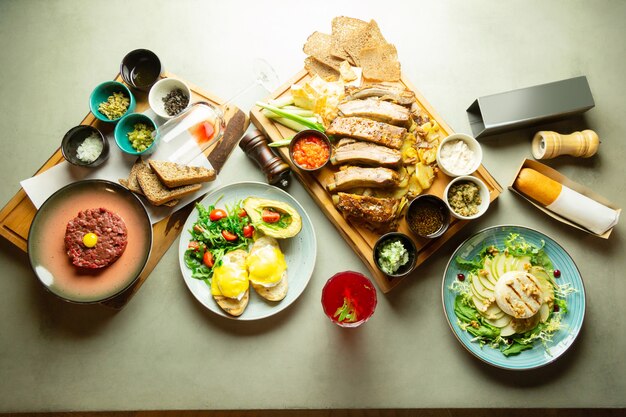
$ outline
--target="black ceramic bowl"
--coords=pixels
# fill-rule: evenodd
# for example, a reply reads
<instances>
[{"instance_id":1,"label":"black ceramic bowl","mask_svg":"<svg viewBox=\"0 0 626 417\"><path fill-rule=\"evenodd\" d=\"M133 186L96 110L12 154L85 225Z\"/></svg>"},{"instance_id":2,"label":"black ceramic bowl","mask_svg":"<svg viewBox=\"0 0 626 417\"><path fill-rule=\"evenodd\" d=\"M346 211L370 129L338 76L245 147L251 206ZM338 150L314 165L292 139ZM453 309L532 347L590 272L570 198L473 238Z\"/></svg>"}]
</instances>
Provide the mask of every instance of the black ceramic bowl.
<instances>
[{"instance_id":1,"label":"black ceramic bowl","mask_svg":"<svg viewBox=\"0 0 626 417\"><path fill-rule=\"evenodd\" d=\"M158 80L162 71L162 66L160 60L154 52L146 49L138 49L130 52L123 58L120 68L120 73L125 83L136 89L147 92Z\"/></svg>"},{"instance_id":2,"label":"black ceramic bowl","mask_svg":"<svg viewBox=\"0 0 626 417\"><path fill-rule=\"evenodd\" d=\"M312 129L308 129L299 132L294 136L289 145L289 154L290 158L295 165L300 169L304 171L314 172L322 168L327 164L330 159L332 147L329 138L323 133L319 131ZM311 136L319 139L327 145L328 149L328 155L323 162L323 163L311 168L312 167L305 167L299 164L294 157L294 149L297 143Z\"/></svg>"},{"instance_id":3,"label":"black ceramic bowl","mask_svg":"<svg viewBox=\"0 0 626 417\"><path fill-rule=\"evenodd\" d=\"M69 130L62 139L61 150L64 157L71 164L79 166L94 167L101 165L109 156L109 146L108 141L100 131L92 126L88 125L79 125ZM93 162L89 163L83 161L78 158L77 153L78 148L86 138L92 135L93 133L101 142L103 147L101 153Z\"/></svg>"},{"instance_id":4,"label":"black ceramic bowl","mask_svg":"<svg viewBox=\"0 0 626 417\"><path fill-rule=\"evenodd\" d=\"M389 277L402 277L408 275L415 268L418 252L413 240L405 234L398 232L390 232L380 237L375 244L373 250L373 255L374 261L379 270ZM394 240L400 241L408 253L409 258L407 263L399 267L397 271L391 274L386 272L381 268L379 260L380 256L380 251L384 244Z\"/></svg>"},{"instance_id":5,"label":"black ceramic bowl","mask_svg":"<svg viewBox=\"0 0 626 417\"><path fill-rule=\"evenodd\" d=\"M409 206L406 217L407 222L412 232L421 237L428 238L435 238L441 236L448 228L450 221L450 212L445 202L440 198L433 195L426 194L419 196L412 201Z\"/></svg>"}]
</instances>

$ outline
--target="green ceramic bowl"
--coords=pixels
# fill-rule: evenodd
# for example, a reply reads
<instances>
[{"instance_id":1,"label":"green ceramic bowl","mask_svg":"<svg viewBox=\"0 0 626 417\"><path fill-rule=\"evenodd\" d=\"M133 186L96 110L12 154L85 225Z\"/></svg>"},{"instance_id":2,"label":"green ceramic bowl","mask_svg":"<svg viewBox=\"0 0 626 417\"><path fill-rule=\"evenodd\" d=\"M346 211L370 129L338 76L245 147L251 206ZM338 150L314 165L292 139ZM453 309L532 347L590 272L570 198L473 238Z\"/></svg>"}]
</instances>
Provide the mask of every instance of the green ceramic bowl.
<instances>
[{"instance_id":1,"label":"green ceramic bowl","mask_svg":"<svg viewBox=\"0 0 626 417\"><path fill-rule=\"evenodd\" d=\"M159 131L154 121L149 117L140 113L132 113L122 118L115 128L114 135L116 143L121 150L126 153L132 155L149 155L155 151L160 137ZM151 145L145 151L138 151L132 146L127 134L134 130L135 124L142 123L154 129L154 139Z\"/></svg>"},{"instance_id":2,"label":"green ceramic bowl","mask_svg":"<svg viewBox=\"0 0 626 417\"><path fill-rule=\"evenodd\" d=\"M100 84L92 91L89 101L90 103L90 109L96 118L107 123L114 123L118 121L124 116L133 112L136 106L136 99L126 85L115 81L108 81ZM115 93L120 93L121 91L125 96L130 98L130 103L128 109L121 117L114 119L110 119L100 112L98 108L101 103L107 101L108 97Z\"/></svg>"}]
</instances>

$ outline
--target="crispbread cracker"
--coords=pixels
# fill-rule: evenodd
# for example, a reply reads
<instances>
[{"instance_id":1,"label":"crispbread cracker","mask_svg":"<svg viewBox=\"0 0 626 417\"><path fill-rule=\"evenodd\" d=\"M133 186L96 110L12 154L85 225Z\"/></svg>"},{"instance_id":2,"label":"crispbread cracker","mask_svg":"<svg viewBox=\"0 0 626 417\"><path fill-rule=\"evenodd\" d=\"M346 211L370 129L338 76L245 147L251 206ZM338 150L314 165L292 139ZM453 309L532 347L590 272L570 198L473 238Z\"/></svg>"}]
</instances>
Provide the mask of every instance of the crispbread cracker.
<instances>
[{"instance_id":1,"label":"crispbread cracker","mask_svg":"<svg viewBox=\"0 0 626 417\"><path fill-rule=\"evenodd\" d=\"M313 57L324 64L338 71L340 65L343 60L339 58L332 56L330 52L331 42L331 35L316 31L311 35L309 37L303 48L304 53Z\"/></svg>"},{"instance_id":2,"label":"crispbread cracker","mask_svg":"<svg viewBox=\"0 0 626 417\"><path fill-rule=\"evenodd\" d=\"M339 72L336 70L324 64L313 57L307 57L305 60L305 68L310 75L313 76L318 75L323 79L327 81L337 81L339 78Z\"/></svg>"},{"instance_id":3,"label":"crispbread cracker","mask_svg":"<svg viewBox=\"0 0 626 417\"><path fill-rule=\"evenodd\" d=\"M387 42L383 36L375 20L371 20L365 27L349 38L344 41L343 46L344 49L347 53L354 61L357 66L362 66L361 61L361 50L369 48L374 48L381 45L387 44Z\"/></svg>"},{"instance_id":4,"label":"crispbread cracker","mask_svg":"<svg viewBox=\"0 0 626 417\"><path fill-rule=\"evenodd\" d=\"M367 22L354 18L343 16L337 16L332 21L331 44L330 54L345 61L346 60L352 65L356 64L350 55L344 50L343 45L345 42L367 26Z\"/></svg>"},{"instance_id":5,"label":"crispbread cracker","mask_svg":"<svg viewBox=\"0 0 626 417\"><path fill-rule=\"evenodd\" d=\"M400 64L397 57L397 51L394 45L390 44L386 44L371 48L361 49L360 60L363 71L363 77L375 81L399 81L401 76Z\"/></svg>"}]
</instances>

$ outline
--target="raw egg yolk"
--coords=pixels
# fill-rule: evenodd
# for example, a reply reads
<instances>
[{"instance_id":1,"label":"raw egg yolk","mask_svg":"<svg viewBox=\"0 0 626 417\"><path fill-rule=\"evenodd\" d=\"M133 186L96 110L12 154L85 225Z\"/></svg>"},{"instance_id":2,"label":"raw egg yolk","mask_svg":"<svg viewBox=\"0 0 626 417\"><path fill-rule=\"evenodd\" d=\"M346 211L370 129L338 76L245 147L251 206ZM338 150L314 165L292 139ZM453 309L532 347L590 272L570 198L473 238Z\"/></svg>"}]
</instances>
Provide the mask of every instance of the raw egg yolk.
<instances>
[{"instance_id":1,"label":"raw egg yolk","mask_svg":"<svg viewBox=\"0 0 626 417\"><path fill-rule=\"evenodd\" d=\"M249 255L246 262L248 267L250 280L256 284L262 285L267 287L275 285L282 279L284 273L287 268L283 253L277 248L271 245L267 245L255 251Z\"/></svg>"},{"instance_id":2,"label":"raw egg yolk","mask_svg":"<svg viewBox=\"0 0 626 417\"><path fill-rule=\"evenodd\" d=\"M95 246L97 244L98 240L98 236L94 233L88 233L83 236L83 243L86 247L91 248Z\"/></svg>"}]
</instances>

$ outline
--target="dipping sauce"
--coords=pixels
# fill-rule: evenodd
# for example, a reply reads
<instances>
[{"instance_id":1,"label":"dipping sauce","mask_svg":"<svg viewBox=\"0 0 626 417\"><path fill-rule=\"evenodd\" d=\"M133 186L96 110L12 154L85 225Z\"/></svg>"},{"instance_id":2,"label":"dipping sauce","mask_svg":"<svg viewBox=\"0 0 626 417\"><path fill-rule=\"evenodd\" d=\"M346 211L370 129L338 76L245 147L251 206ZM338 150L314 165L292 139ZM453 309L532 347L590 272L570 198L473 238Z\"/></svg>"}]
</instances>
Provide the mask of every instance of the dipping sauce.
<instances>
[{"instance_id":1,"label":"dipping sauce","mask_svg":"<svg viewBox=\"0 0 626 417\"><path fill-rule=\"evenodd\" d=\"M475 160L475 154L474 153L463 140L453 140L443 144L440 150L440 161L446 170L456 174L469 174L474 166Z\"/></svg>"},{"instance_id":2,"label":"dipping sauce","mask_svg":"<svg viewBox=\"0 0 626 417\"><path fill-rule=\"evenodd\" d=\"M465 217L473 216L479 212L479 207L482 201L481 199L479 187L474 183L470 181L460 181L451 186L448 192L448 201L455 213Z\"/></svg>"},{"instance_id":3,"label":"dipping sauce","mask_svg":"<svg viewBox=\"0 0 626 417\"><path fill-rule=\"evenodd\" d=\"M319 168L326 164L330 156L330 148L327 142L321 138L312 134L298 137L292 146L292 157L294 161L299 167L310 170L318 169Z\"/></svg>"},{"instance_id":4,"label":"dipping sauce","mask_svg":"<svg viewBox=\"0 0 626 417\"><path fill-rule=\"evenodd\" d=\"M349 271L337 273L329 279L322 290L322 296L321 300L324 312L330 319L334 323L342 327L356 327L362 324L366 321L373 315L377 302L376 291L371 281L360 273Z\"/></svg>"},{"instance_id":5,"label":"dipping sauce","mask_svg":"<svg viewBox=\"0 0 626 417\"><path fill-rule=\"evenodd\" d=\"M418 198L411 203L407 216L407 220L409 227L413 232L422 237L436 237L442 234L447 228L449 220L449 211L443 201L434 196L427 195Z\"/></svg>"}]
</instances>

